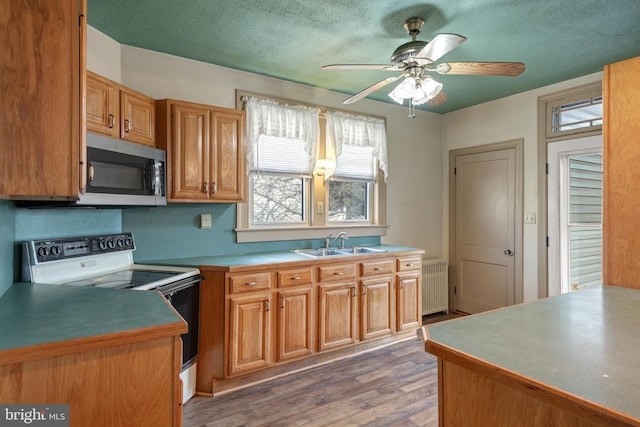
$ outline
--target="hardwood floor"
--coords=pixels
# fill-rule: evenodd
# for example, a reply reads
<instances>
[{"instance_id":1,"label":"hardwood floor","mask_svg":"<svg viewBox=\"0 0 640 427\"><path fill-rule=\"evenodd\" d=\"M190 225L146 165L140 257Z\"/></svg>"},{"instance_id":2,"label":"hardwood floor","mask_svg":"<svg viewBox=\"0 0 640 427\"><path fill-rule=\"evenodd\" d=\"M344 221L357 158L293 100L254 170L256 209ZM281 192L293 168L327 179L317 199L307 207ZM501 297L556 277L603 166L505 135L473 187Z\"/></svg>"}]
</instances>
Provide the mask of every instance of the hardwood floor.
<instances>
[{"instance_id":1,"label":"hardwood floor","mask_svg":"<svg viewBox=\"0 0 640 427\"><path fill-rule=\"evenodd\" d=\"M421 339L417 337L392 344L386 347L334 362L212 398L204 397L193 397L183 408L183 427L245 426L437 426L437 361L435 357L425 352ZM457 314L425 316L423 323L445 320L457 316Z\"/></svg>"}]
</instances>

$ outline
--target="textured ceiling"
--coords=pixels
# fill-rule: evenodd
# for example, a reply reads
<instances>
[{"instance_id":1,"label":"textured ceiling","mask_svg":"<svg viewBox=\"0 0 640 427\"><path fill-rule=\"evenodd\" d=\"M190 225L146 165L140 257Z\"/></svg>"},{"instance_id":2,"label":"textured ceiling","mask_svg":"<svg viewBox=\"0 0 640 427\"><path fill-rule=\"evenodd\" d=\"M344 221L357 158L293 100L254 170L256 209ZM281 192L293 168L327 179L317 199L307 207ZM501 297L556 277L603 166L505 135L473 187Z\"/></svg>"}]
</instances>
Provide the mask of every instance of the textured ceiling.
<instances>
[{"instance_id":1,"label":"textured ceiling","mask_svg":"<svg viewBox=\"0 0 640 427\"><path fill-rule=\"evenodd\" d=\"M640 55L640 0L434 0L428 3L405 0L88 0L88 23L120 43L345 93L345 98L395 73L376 70L323 70L320 66L333 63L387 63L395 48L411 39L402 26L405 20L413 16L423 17L425 24L417 39L427 41L439 33L456 33L467 37L467 41L438 61L518 61L526 63L526 71L518 77L471 76L434 76L442 83L449 100L436 108L422 104L421 109L438 113L444 113L602 70L603 65ZM387 95L395 83L372 94L367 98L393 103Z\"/></svg>"}]
</instances>

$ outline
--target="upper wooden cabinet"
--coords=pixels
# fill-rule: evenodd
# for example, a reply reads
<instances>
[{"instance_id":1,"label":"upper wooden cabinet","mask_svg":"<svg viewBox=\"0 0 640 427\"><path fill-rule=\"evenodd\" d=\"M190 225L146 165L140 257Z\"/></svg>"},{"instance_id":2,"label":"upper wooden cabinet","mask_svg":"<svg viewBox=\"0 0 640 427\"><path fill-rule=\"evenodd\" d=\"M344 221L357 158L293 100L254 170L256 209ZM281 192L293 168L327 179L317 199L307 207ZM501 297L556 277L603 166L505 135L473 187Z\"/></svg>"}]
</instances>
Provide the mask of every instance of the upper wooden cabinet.
<instances>
[{"instance_id":1,"label":"upper wooden cabinet","mask_svg":"<svg viewBox=\"0 0 640 427\"><path fill-rule=\"evenodd\" d=\"M3 41L0 45L0 122L0 197L14 199L72 199L78 197L83 172L81 166L85 154L84 139L85 126L82 117L84 90L86 27L86 2L62 0L34 0L28 2L4 1L0 10L0 37Z\"/></svg>"},{"instance_id":2,"label":"upper wooden cabinet","mask_svg":"<svg viewBox=\"0 0 640 427\"><path fill-rule=\"evenodd\" d=\"M155 147L155 101L151 98L87 70L86 97L86 111L87 131L102 134L108 136Z\"/></svg>"},{"instance_id":3,"label":"upper wooden cabinet","mask_svg":"<svg viewBox=\"0 0 640 427\"><path fill-rule=\"evenodd\" d=\"M640 204L638 200L640 189L640 169L637 164L640 157L640 88L638 84L640 72L640 57L605 66L603 85L604 96L603 127L604 150L603 157L604 174L603 239L603 284L640 289L640 264L638 260L640 253Z\"/></svg>"},{"instance_id":4,"label":"upper wooden cabinet","mask_svg":"<svg viewBox=\"0 0 640 427\"><path fill-rule=\"evenodd\" d=\"M241 144L244 131L244 111L173 100L159 100L157 104L157 113L158 147L167 150L168 201L175 202L243 202L245 195L245 165Z\"/></svg>"}]
</instances>

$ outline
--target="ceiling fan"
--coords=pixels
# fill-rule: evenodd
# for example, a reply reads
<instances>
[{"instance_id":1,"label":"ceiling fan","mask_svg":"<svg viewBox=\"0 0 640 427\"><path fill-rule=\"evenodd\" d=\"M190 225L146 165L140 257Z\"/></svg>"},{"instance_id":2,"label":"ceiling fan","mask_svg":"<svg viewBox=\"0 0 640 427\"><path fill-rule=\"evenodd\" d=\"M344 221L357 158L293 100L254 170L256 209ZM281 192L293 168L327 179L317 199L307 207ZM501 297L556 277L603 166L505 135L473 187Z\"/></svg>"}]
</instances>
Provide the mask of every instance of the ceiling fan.
<instances>
[{"instance_id":1,"label":"ceiling fan","mask_svg":"<svg viewBox=\"0 0 640 427\"><path fill-rule=\"evenodd\" d=\"M367 69L376 70L399 71L400 74L380 81L368 87L343 101L344 104L351 104L365 97L375 91L404 77L404 80L388 95L401 105L405 99L410 99L410 107L428 102L432 106L440 105L448 99L442 90L442 84L436 81L429 73L435 73L445 75L480 75L503 76L517 76L525 70L525 65L520 62L452 62L435 64L439 59L465 41L466 37L456 34L444 33L438 34L429 42L417 40L417 36L420 32L424 22L423 18L413 17L406 20L404 27L408 33L412 37L412 41L403 44L394 51L390 59L392 64L336 64L326 65L321 68L328 69Z\"/></svg>"}]
</instances>

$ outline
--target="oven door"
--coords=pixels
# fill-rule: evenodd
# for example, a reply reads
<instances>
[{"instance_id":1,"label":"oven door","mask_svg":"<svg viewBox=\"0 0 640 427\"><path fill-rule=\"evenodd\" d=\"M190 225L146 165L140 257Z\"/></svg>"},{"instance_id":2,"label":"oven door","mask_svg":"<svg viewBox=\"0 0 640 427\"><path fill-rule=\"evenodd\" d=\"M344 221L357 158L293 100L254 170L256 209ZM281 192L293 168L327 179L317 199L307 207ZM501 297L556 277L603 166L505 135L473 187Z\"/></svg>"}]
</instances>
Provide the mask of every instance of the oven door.
<instances>
[{"instance_id":1,"label":"oven door","mask_svg":"<svg viewBox=\"0 0 640 427\"><path fill-rule=\"evenodd\" d=\"M181 335L183 343L182 348L182 370L186 369L196 361L198 352L198 334L199 312L199 290L202 277L197 275L169 284L154 289L160 291L187 323L188 325L188 332Z\"/></svg>"}]
</instances>

